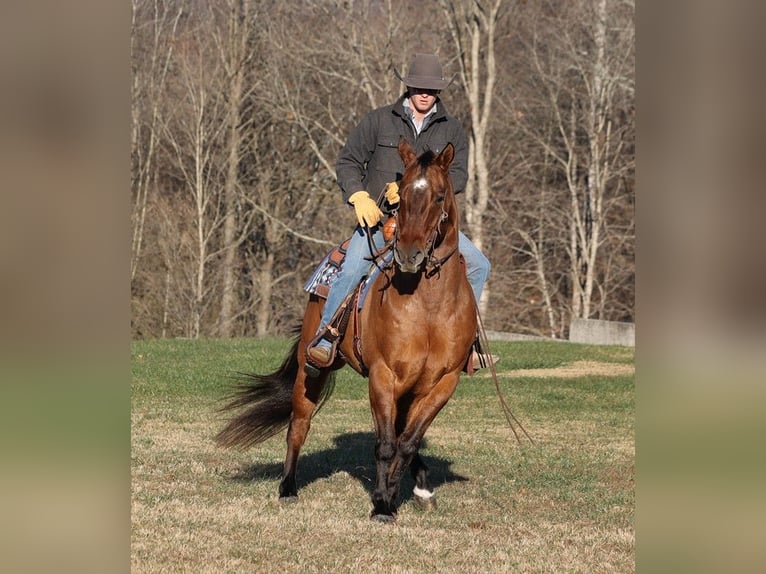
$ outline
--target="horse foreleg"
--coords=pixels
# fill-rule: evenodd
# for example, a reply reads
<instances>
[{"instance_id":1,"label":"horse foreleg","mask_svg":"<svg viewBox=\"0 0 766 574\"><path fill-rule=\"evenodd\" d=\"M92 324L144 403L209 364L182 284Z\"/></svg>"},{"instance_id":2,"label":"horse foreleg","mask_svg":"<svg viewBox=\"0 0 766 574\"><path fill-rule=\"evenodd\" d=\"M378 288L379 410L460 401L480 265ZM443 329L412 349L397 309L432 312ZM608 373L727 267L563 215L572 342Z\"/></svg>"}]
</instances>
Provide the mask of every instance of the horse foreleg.
<instances>
[{"instance_id":1,"label":"horse foreleg","mask_svg":"<svg viewBox=\"0 0 766 574\"><path fill-rule=\"evenodd\" d=\"M372 496L373 509L371 513L371 518L382 522L393 522L396 513L395 500L391 496L389 485L390 467L396 453L395 413L396 409L392 396L389 385L380 385L380 379L371 371L370 376L370 397L376 433L375 455L376 463L376 484ZM387 372L382 376L388 376Z\"/></svg>"},{"instance_id":2,"label":"horse foreleg","mask_svg":"<svg viewBox=\"0 0 766 574\"><path fill-rule=\"evenodd\" d=\"M373 509L371 513L371 518L383 522L389 522L394 520L396 514L395 499L392 498L388 480L390 464L395 455L394 436L378 437L375 448L376 466L376 485L372 495Z\"/></svg>"},{"instance_id":3,"label":"horse foreleg","mask_svg":"<svg viewBox=\"0 0 766 574\"><path fill-rule=\"evenodd\" d=\"M429 484L427 476L428 469L418 453L423 436L437 415L448 401L454 392L459 378L459 374L447 374L439 381L428 395L418 400L411 405L410 412L405 428L398 438L398 446L395 460L392 464L393 473L389 480L392 487L397 489L403 468L397 461L410 464L410 470L416 482L414 490L415 502L418 507L424 509L436 509L436 501L433 488Z\"/></svg>"},{"instance_id":4,"label":"horse foreleg","mask_svg":"<svg viewBox=\"0 0 766 574\"><path fill-rule=\"evenodd\" d=\"M387 485L388 491L388 498L394 503L397 501L402 477L405 469L409 466L414 477L415 475L415 466L419 465L419 471L423 476L422 480L425 485L425 473L427 469L417 453L419 446L419 439L409 440L401 435L398 438L395 452L388 469Z\"/></svg>"}]
</instances>

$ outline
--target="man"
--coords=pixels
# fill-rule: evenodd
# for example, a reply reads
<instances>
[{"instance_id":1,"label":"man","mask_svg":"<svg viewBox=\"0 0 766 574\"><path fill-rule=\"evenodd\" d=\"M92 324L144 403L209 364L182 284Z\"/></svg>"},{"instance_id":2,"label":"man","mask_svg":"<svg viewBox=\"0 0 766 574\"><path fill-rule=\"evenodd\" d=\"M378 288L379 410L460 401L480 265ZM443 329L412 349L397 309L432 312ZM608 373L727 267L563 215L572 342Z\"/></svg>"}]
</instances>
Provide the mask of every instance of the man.
<instances>
[{"instance_id":1,"label":"man","mask_svg":"<svg viewBox=\"0 0 766 574\"><path fill-rule=\"evenodd\" d=\"M467 180L468 147L465 133L460 122L448 114L439 97L440 92L452 82L443 78L442 68L437 56L428 54L416 54L404 79L396 71L396 76L406 85L407 91L393 104L373 110L353 129L340 153L336 166L337 178L344 200L354 208L358 223L351 238L342 268L331 285L317 334L323 332L344 299L368 272L370 251L364 228L370 228L374 245L379 249L385 244L380 222L383 214L368 190L376 197L385 188L386 201L383 207L388 211L400 201L396 182L403 175L404 165L397 151L401 136L411 143L419 156L428 149L439 154L449 142L455 147L455 156L449 171L456 194L464 191ZM467 276L478 304L490 270L490 262L461 231L459 235L459 250L465 259ZM327 365L331 359L331 343L323 338L307 350L310 359L320 365ZM479 358L476 354L473 358L474 368L487 363L490 357ZM491 356L493 364L498 359Z\"/></svg>"}]
</instances>

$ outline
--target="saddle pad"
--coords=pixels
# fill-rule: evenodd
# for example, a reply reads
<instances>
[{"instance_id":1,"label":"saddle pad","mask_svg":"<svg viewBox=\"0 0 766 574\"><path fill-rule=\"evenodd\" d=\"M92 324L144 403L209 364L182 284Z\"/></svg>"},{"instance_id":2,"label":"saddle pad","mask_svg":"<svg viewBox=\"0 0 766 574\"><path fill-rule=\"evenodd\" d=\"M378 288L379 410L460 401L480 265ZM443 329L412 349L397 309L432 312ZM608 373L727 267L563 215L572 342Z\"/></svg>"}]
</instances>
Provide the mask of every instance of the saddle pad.
<instances>
[{"instance_id":1,"label":"saddle pad","mask_svg":"<svg viewBox=\"0 0 766 574\"><path fill-rule=\"evenodd\" d=\"M346 249L350 240L349 238L340 245L332 249L322 260L319 265L304 286L304 291L326 299L329 292L329 288L341 267L345 257Z\"/></svg>"},{"instance_id":2,"label":"saddle pad","mask_svg":"<svg viewBox=\"0 0 766 574\"><path fill-rule=\"evenodd\" d=\"M304 286L304 291L310 294L314 294L326 300L330 288L342 266L345 259L346 249L350 240L346 240L339 246L332 249L322 260L314 272ZM361 280L364 284L358 303L358 308L361 308L366 296L369 286L376 275L380 273L378 266L371 264L370 272ZM391 259L392 255L388 253L383 261L383 265L387 264Z\"/></svg>"}]
</instances>

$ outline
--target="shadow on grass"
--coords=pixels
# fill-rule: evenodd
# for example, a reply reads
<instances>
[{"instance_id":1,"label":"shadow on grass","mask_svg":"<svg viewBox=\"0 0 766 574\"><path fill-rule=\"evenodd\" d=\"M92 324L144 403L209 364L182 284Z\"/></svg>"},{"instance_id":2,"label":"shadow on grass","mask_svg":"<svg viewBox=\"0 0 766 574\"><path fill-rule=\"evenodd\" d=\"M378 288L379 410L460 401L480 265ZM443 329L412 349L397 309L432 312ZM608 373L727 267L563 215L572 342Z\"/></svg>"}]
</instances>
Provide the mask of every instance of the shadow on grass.
<instances>
[{"instance_id":1,"label":"shadow on grass","mask_svg":"<svg viewBox=\"0 0 766 574\"><path fill-rule=\"evenodd\" d=\"M298 462L297 481L299 490L307 485L340 472L345 472L361 483L368 493L372 494L375 482L375 462L374 457L375 435L370 432L355 432L340 435L334 438L334 448L300 454ZM427 447L427 440L423 439L421 449L421 457L429 469L429 480L433 488L437 488L445 483L469 481L469 478L453 473L450 469L452 462L443 458L429 456L422 451ZM237 473L230 476L229 480L240 482L280 479L283 467L282 461L277 463L258 463L244 467ZM403 503L411 499L414 482L408 470L403 476L400 489L400 502Z\"/></svg>"}]
</instances>

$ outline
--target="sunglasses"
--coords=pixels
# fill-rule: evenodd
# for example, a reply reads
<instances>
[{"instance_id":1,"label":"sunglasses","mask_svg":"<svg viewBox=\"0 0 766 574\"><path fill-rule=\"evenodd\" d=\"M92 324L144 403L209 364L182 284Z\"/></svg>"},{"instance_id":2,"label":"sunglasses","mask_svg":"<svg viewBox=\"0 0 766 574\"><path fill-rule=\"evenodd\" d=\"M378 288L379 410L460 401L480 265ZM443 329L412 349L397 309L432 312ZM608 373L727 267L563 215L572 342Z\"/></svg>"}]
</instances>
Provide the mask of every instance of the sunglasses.
<instances>
[{"instance_id":1,"label":"sunglasses","mask_svg":"<svg viewBox=\"0 0 766 574\"><path fill-rule=\"evenodd\" d=\"M424 94L432 96L436 96L440 94L440 90L432 89L409 87L410 94Z\"/></svg>"}]
</instances>

